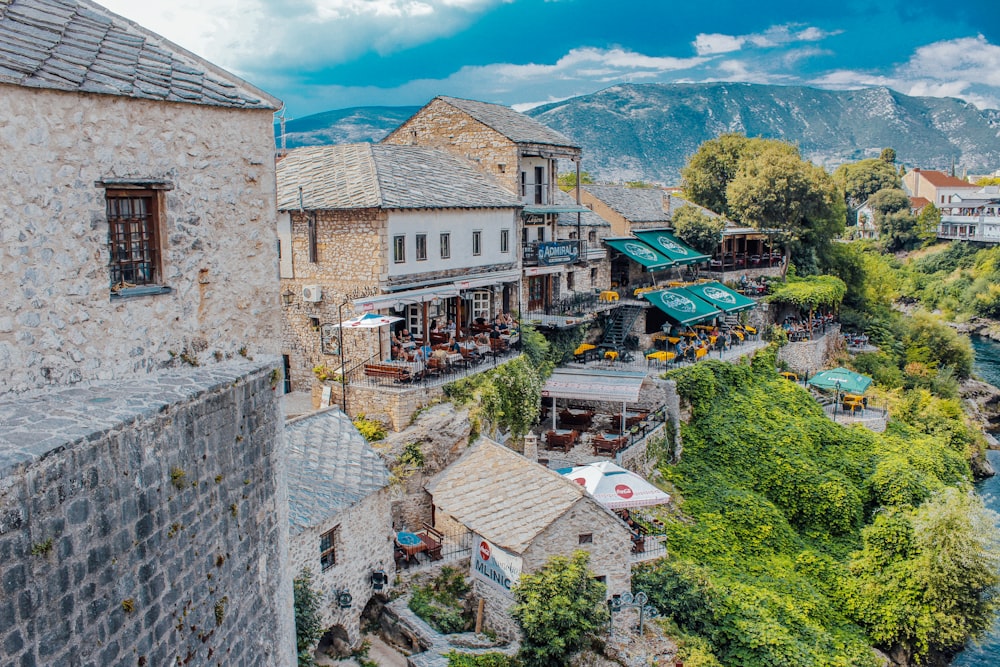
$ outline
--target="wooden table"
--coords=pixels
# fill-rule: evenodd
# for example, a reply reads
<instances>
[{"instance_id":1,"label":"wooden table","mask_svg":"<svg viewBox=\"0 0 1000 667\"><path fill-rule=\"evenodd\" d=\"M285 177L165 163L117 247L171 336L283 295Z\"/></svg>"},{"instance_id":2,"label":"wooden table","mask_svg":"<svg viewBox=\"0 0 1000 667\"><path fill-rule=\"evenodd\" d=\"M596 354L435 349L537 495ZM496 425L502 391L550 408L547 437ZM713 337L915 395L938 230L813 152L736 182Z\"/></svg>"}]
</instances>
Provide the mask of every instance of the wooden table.
<instances>
[{"instance_id":1,"label":"wooden table","mask_svg":"<svg viewBox=\"0 0 1000 667\"><path fill-rule=\"evenodd\" d=\"M550 430L546 433L545 444L546 448L551 450L556 449L561 449L564 453L568 453L576 443L578 432L574 430L562 429Z\"/></svg>"},{"instance_id":2,"label":"wooden table","mask_svg":"<svg viewBox=\"0 0 1000 667\"><path fill-rule=\"evenodd\" d=\"M674 359L677 355L673 352L665 351L660 350L646 355L647 361L659 362L664 364Z\"/></svg>"}]
</instances>

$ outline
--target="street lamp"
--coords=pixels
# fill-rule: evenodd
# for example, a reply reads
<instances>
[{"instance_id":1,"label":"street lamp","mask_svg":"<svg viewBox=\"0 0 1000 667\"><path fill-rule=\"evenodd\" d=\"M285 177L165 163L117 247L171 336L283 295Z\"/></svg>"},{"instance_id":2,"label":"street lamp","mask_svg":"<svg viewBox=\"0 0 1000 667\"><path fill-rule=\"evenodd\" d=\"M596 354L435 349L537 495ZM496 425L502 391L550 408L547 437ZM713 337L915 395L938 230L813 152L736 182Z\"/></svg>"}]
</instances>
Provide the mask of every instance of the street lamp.
<instances>
[{"instance_id":1,"label":"street lamp","mask_svg":"<svg viewBox=\"0 0 1000 667\"><path fill-rule=\"evenodd\" d=\"M833 413L834 421L836 421L836 417L838 406L840 402L840 387L841 385L840 380L835 380L835 402L834 409Z\"/></svg>"},{"instance_id":2,"label":"street lamp","mask_svg":"<svg viewBox=\"0 0 1000 667\"><path fill-rule=\"evenodd\" d=\"M639 635L643 634L644 621L646 617L653 618L659 615L655 607L647 604L648 600L648 596L645 592L639 591L633 595L630 591L619 595L614 595L607 602L608 608L610 613L609 624L609 630L613 630L613 623L614 615L624 609L631 608L639 610Z\"/></svg>"},{"instance_id":3,"label":"street lamp","mask_svg":"<svg viewBox=\"0 0 1000 667\"><path fill-rule=\"evenodd\" d=\"M341 363L340 380L342 387L342 410L347 415L347 399L346 363L343 344L343 317L342 310L344 306L351 302L349 299L338 305L338 321L337 325L338 333L338 349L336 352L330 351L327 342L328 337L326 333L329 327L334 326L330 323L320 324L320 348L322 353L328 355L339 354L341 358Z\"/></svg>"}]
</instances>

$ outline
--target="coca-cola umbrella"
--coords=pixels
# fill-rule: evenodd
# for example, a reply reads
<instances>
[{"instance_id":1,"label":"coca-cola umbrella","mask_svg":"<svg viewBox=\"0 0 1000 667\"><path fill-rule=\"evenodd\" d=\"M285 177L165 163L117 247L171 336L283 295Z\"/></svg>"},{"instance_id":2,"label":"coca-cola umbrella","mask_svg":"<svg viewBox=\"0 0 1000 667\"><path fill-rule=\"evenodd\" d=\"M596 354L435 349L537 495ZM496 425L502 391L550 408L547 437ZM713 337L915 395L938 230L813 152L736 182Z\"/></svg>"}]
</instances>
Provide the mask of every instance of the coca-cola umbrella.
<instances>
[{"instance_id":1,"label":"coca-cola umbrella","mask_svg":"<svg viewBox=\"0 0 1000 667\"><path fill-rule=\"evenodd\" d=\"M558 471L565 477L583 486L599 503L612 510L658 505L670 502L670 496L640 476L609 461L601 461Z\"/></svg>"},{"instance_id":2,"label":"coca-cola umbrella","mask_svg":"<svg viewBox=\"0 0 1000 667\"><path fill-rule=\"evenodd\" d=\"M395 316L383 315L376 313L368 312L336 324L330 324L330 328L354 329L363 328L367 329L378 328L389 325L402 320L403 318ZM379 347L379 354L381 357L381 331L379 331L378 343Z\"/></svg>"}]
</instances>

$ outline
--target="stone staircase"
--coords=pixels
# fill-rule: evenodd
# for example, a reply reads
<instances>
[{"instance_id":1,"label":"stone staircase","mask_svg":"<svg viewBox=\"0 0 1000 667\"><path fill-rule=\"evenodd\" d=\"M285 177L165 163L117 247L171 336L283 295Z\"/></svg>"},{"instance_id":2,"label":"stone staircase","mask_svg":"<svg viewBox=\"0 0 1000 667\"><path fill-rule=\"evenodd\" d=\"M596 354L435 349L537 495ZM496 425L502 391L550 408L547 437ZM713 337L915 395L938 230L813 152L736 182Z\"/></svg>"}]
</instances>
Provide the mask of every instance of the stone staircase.
<instances>
[{"instance_id":1,"label":"stone staircase","mask_svg":"<svg viewBox=\"0 0 1000 667\"><path fill-rule=\"evenodd\" d=\"M604 335L598 347L617 350L624 349L626 339L630 333L633 325L643 309L640 305L624 304L614 309L610 314L604 330Z\"/></svg>"}]
</instances>

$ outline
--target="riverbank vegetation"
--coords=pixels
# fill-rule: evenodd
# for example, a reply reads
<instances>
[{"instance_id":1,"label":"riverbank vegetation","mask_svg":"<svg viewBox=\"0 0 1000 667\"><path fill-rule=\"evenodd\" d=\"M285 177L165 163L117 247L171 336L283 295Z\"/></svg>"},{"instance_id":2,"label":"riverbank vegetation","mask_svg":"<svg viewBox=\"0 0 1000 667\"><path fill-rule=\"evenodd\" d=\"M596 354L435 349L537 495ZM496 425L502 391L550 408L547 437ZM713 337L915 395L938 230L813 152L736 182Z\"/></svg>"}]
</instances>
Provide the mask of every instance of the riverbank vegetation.
<instances>
[{"instance_id":1,"label":"riverbank vegetation","mask_svg":"<svg viewBox=\"0 0 1000 667\"><path fill-rule=\"evenodd\" d=\"M982 634L992 622L998 583L991 516L968 490L971 478L967 454L976 437L955 403L923 389L897 392L898 409L884 434L834 424L807 391L775 374L773 347L746 366L707 361L671 373L693 417L683 428L685 452L679 465L660 465L661 474L674 485L685 519L669 524L671 558L638 570L633 582L685 633L708 642L699 649L705 664L854 666L879 664L870 646L883 648L902 664L929 664L962 648L967 637Z\"/></svg>"}]
</instances>

